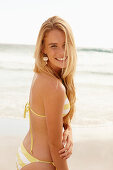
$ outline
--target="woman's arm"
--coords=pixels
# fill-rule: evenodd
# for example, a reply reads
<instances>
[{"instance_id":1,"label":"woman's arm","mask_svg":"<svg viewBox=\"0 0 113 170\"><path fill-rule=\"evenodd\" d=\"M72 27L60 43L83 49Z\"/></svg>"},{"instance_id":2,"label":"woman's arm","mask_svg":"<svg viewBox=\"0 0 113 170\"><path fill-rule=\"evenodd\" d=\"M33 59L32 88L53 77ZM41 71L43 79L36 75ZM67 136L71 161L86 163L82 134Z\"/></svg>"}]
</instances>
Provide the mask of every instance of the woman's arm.
<instances>
[{"instance_id":1,"label":"woman's arm","mask_svg":"<svg viewBox=\"0 0 113 170\"><path fill-rule=\"evenodd\" d=\"M62 148L59 152L60 156L62 159L66 159L70 157L72 153L73 145L72 131L71 124L68 124L68 125L64 131L63 134L63 140L62 141L63 145L64 145L66 146Z\"/></svg>"},{"instance_id":2,"label":"woman's arm","mask_svg":"<svg viewBox=\"0 0 113 170\"><path fill-rule=\"evenodd\" d=\"M49 81L50 82L46 82L44 86L45 87L43 93L44 91L44 104L46 119L48 134L48 142L50 149L51 155L54 163L57 169L58 170L69 170L67 163L67 161L62 159L59 155L58 151L63 147L62 140L63 124L63 120L62 115L64 107L65 99L65 91L59 82L57 88L56 87L56 83Z\"/></svg>"}]
</instances>

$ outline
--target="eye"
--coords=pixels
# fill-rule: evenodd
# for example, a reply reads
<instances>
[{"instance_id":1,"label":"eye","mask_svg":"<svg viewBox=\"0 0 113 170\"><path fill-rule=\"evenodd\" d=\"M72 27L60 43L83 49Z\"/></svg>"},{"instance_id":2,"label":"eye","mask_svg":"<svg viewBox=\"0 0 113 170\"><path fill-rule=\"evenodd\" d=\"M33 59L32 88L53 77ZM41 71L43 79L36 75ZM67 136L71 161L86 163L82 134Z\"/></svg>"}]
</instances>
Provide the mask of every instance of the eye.
<instances>
[{"instance_id":1,"label":"eye","mask_svg":"<svg viewBox=\"0 0 113 170\"><path fill-rule=\"evenodd\" d=\"M62 46L65 47L65 44Z\"/></svg>"}]
</instances>

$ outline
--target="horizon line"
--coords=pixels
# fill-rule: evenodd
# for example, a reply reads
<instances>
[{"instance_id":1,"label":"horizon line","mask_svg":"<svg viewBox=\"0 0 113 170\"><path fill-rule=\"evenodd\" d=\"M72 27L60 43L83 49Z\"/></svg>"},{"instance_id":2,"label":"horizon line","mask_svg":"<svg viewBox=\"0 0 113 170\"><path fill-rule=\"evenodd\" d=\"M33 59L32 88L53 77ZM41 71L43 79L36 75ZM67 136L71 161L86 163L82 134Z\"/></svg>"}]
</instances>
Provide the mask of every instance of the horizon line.
<instances>
[{"instance_id":1,"label":"horizon line","mask_svg":"<svg viewBox=\"0 0 113 170\"><path fill-rule=\"evenodd\" d=\"M111 50L113 53L113 48L109 47L103 47L89 46L90 47L86 46L77 46L75 47L79 50L83 50L87 49L85 50L89 49L93 50L98 49L102 49L105 50L103 49L107 50ZM9 45L14 46L16 45L21 46L34 46L37 44L30 44L16 43L1 43L0 41L0 45Z\"/></svg>"}]
</instances>

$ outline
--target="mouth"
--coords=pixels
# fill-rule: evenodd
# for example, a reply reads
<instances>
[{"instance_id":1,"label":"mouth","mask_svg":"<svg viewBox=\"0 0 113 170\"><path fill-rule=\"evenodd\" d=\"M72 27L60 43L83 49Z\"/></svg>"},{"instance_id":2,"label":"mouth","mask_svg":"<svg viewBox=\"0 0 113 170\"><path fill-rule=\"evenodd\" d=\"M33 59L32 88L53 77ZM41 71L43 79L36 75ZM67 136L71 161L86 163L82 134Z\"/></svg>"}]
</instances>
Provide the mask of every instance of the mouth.
<instances>
[{"instance_id":1,"label":"mouth","mask_svg":"<svg viewBox=\"0 0 113 170\"><path fill-rule=\"evenodd\" d=\"M61 62L66 61L68 57L67 56L63 58L54 58L58 61Z\"/></svg>"}]
</instances>

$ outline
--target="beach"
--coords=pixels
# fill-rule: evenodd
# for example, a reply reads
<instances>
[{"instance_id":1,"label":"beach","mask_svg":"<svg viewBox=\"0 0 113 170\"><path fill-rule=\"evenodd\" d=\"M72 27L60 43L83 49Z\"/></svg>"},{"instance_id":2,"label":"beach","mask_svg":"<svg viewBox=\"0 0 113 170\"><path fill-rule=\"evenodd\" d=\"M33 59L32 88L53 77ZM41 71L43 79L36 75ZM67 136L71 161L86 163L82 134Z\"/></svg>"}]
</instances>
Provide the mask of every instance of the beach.
<instances>
[{"instance_id":1,"label":"beach","mask_svg":"<svg viewBox=\"0 0 113 170\"><path fill-rule=\"evenodd\" d=\"M74 146L73 147L73 152L71 156L67 161L68 161L69 170L112 170L113 168L113 125L100 126L92 127L82 127L72 124L72 130ZM16 155L17 149L20 143L23 139L29 127L29 123L28 119L24 119L22 118L18 119L14 118L0 118L0 152L0 169L5 170L10 170L8 169L14 170L16 169L16 165L15 163L16 159Z\"/></svg>"},{"instance_id":2,"label":"beach","mask_svg":"<svg viewBox=\"0 0 113 170\"><path fill-rule=\"evenodd\" d=\"M0 170L16 170L16 154L19 146L29 129L29 113L26 114L26 119L24 119L24 111L26 103L29 102L30 93L34 72L34 66L38 65L38 57L43 59L43 56L38 54L42 51L38 50L41 38L40 33L41 26L49 17L58 16L65 20L67 22L63 27L63 22L61 23L63 31L65 32L65 40L61 49L60 47L62 36L59 38L55 36L50 40L57 44L55 48L49 46L47 50L54 50L54 53L50 53L46 50L48 58L52 57L53 59L48 62L57 71L60 67L55 59L61 57L62 57L59 50L63 49L66 56L70 59L67 65L68 69L62 69L62 73L63 83L66 89L66 93L72 105L73 103L71 95L75 94L75 110L72 116L73 118L71 122L74 146L72 154L68 161L69 170L113 170L113 41L112 34L113 30L112 17L113 16L112 1L92 1L88 0L84 1L23 1L0 1L0 18L1 16L0 46L0 108ZM75 88L75 92L74 94L70 85L73 83ZM75 74L73 74L73 67L76 65ZM70 75L73 75L73 82L71 80ZM36 70L40 71L40 67ZM74 52L76 51L76 58ZM50 45L53 42L49 42ZM52 61L55 61L54 65ZM71 29L73 33L71 34ZM47 113L42 113L43 115Z\"/></svg>"},{"instance_id":3,"label":"beach","mask_svg":"<svg viewBox=\"0 0 113 170\"><path fill-rule=\"evenodd\" d=\"M73 148L73 152L71 156L68 160L69 170L113 170L113 101L113 49L78 48L77 51L78 56L77 65L77 70L74 79L76 91L76 112L73 117L71 126L72 124L73 140L74 144ZM33 76L33 69L34 61L32 57L34 52L34 45L22 45L0 44L0 75L1 79L0 88L0 95L1 99L0 106L0 145L0 170L16 170L16 155L18 147L20 143L23 139L27 132L29 128L29 117L28 113L26 119L23 118L24 110L25 105L29 98L29 94L32 80Z\"/></svg>"}]
</instances>

